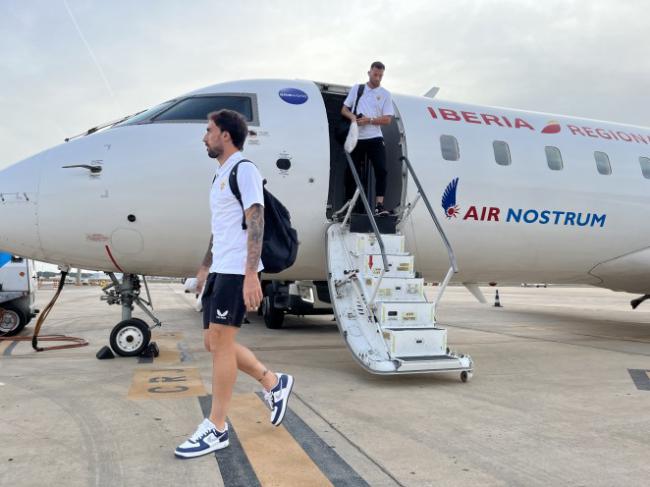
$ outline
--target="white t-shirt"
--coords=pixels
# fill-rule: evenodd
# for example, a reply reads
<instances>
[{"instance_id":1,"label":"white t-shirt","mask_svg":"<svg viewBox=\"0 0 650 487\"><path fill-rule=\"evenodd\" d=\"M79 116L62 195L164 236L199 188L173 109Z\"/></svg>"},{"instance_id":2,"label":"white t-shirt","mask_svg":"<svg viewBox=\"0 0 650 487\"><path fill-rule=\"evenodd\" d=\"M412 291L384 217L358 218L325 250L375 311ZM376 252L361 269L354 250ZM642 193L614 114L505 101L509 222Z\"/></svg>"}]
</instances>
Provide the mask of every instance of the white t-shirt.
<instances>
[{"instance_id":1,"label":"white t-shirt","mask_svg":"<svg viewBox=\"0 0 650 487\"><path fill-rule=\"evenodd\" d=\"M242 207L230 189L229 180L229 175L235 164L244 158L240 151L230 156L224 164L217 168L216 175L210 194L211 222L213 240L212 251L213 257L210 273L237 274L244 275L246 270L247 248L247 231L242 229ZM244 210L255 204L264 205L262 177L254 164L250 162L244 162L239 165L237 172L237 180L242 199ZM264 268L261 259L258 268L258 272Z\"/></svg>"},{"instance_id":2,"label":"white t-shirt","mask_svg":"<svg viewBox=\"0 0 650 487\"><path fill-rule=\"evenodd\" d=\"M394 111L390 92L381 86L373 89L366 83L363 94L361 96L356 111L357 114L362 114L369 118L375 118L387 115L394 116ZM380 126L372 124L359 127L359 140L382 137L382 132ZM356 100L359 86L358 84L353 86L343 104L351 110Z\"/></svg>"}]
</instances>

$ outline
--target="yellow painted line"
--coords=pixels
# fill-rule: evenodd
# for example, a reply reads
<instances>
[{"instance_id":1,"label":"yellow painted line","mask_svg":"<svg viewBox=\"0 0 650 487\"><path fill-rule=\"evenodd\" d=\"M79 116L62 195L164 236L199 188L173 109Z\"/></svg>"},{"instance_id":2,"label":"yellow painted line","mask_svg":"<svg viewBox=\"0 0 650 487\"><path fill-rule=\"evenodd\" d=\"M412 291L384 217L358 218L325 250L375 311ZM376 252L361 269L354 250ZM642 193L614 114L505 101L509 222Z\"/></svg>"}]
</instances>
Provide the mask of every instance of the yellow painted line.
<instances>
[{"instance_id":1,"label":"yellow painted line","mask_svg":"<svg viewBox=\"0 0 650 487\"><path fill-rule=\"evenodd\" d=\"M7 348L14 342L10 340L3 340L1 341L0 342L0 355L2 355Z\"/></svg>"},{"instance_id":2,"label":"yellow painted line","mask_svg":"<svg viewBox=\"0 0 650 487\"><path fill-rule=\"evenodd\" d=\"M207 394L199 373L198 368L172 368L168 369L141 369L135 370L133 380L129 391L127 397L132 400L153 399L176 399L185 397L202 396Z\"/></svg>"},{"instance_id":3,"label":"yellow painted line","mask_svg":"<svg viewBox=\"0 0 650 487\"><path fill-rule=\"evenodd\" d=\"M324 475L286 429L282 426L278 427L274 426L269 422L270 412L255 394L241 394L233 396L228 416L236 432L238 438L260 482L263 487L287 486L332 487L331 483ZM271 449L270 445L277 445Z\"/></svg>"},{"instance_id":4,"label":"yellow painted line","mask_svg":"<svg viewBox=\"0 0 650 487\"><path fill-rule=\"evenodd\" d=\"M154 363L159 364L177 364L181 362L181 355L177 345L183 337L183 333L169 332L152 333L152 341L156 342L159 348L159 356L154 358Z\"/></svg>"}]
</instances>

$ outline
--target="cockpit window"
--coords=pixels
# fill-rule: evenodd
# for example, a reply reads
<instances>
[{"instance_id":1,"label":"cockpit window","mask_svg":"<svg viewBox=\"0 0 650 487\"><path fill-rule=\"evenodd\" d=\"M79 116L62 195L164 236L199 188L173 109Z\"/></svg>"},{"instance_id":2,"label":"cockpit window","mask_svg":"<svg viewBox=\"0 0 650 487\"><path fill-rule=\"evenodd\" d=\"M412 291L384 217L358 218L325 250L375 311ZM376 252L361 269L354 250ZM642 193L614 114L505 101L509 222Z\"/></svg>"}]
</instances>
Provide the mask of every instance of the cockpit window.
<instances>
[{"instance_id":1,"label":"cockpit window","mask_svg":"<svg viewBox=\"0 0 650 487\"><path fill-rule=\"evenodd\" d=\"M124 121L117 124L114 126L120 126L136 124L149 121L153 117L174 104L178 100L170 100L136 114L128 118Z\"/></svg>"},{"instance_id":2,"label":"cockpit window","mask_svg":"<svg viewBox=\"0 0 650 487\"><path fill-rule=\"evenodd\" d=\"M210 112L222 109L228 109L236 111L242 114L249 123L254 122L256 117L254 115L252 100L250 96L236 95L211 95L207 96L197 96L184 99L173 105L172 107L153 117L152 122L188 121L196 121L205 122Z\"/></svg>"}]
</instances>

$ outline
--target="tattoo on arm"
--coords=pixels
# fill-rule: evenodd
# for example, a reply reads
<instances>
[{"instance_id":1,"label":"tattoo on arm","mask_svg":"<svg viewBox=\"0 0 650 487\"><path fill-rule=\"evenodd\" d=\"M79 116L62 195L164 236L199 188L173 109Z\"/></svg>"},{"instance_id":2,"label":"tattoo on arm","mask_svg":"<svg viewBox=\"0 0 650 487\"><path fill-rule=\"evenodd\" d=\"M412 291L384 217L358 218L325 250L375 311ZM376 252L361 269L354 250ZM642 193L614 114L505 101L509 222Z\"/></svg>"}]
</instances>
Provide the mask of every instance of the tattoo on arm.
<instances>
[{"instance_id":1,"label":"tattoo on arm","mask_svg":"<svg viewBox=\"0 0 650 487\"><path fill-rule=\"evenodd\" d=\"M253 204L246 212L247 238L247 253L246 272L257 273L259 263L261 256L263 242L264 226L264 207L259 204Z\"/></svg>"},{"instance_id":2,"label":"tattoo on arm","mask_svg":"<svg viewBox=\"0 0 650 487\"><path fill-rule=\"evenodd\" d=\"M212 262L213 255L212 254L213 236L211 236L208 248L202 262L202 266L210 268L209 267L211 266Z\"/></svg>"}]
</instances>

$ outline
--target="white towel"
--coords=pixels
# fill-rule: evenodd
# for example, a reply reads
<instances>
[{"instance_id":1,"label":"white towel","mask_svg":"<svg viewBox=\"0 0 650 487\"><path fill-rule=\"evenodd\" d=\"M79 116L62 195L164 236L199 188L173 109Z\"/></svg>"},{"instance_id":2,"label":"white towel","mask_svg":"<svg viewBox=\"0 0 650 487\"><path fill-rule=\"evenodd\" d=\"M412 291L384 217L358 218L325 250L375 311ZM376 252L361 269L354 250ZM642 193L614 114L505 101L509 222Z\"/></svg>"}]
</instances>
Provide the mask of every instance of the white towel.
<instances>
[{"instance_id":1,"label":"white towel","mask_svg":"<svg viewBox=\"0 0 650 487\"><path fill-rule=\"evenodd\" d=\"M344 148L349 154L353 151L357 144L359 132L358 126L356 122L351 122L349 131L346 140L344 144Z\"/></svg>"}]
</instances>

